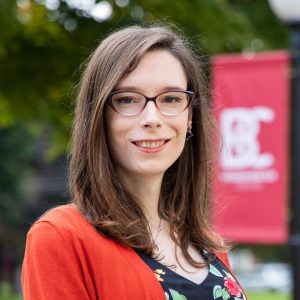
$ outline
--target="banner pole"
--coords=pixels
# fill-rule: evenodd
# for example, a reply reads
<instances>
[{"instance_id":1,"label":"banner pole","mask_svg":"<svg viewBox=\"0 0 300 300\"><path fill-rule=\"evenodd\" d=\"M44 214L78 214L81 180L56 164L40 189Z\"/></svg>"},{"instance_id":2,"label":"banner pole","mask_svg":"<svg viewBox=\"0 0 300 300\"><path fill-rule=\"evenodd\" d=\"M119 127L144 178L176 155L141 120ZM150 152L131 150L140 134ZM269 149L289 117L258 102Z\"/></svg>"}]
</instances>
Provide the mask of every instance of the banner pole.
<instances>
[{"instance_id":1,"label":"banner pole","mask_svg":"<svg viewBox=\"0 0 300 300\"><path fill-rule=\"evenodd\" d=\"M291 24L291 42L292 76L291 115L291 176L290 181L291 187L290 191L291 209L290 240L291 253L293 272L293 300L300 300L300 23Z\"/></svg>"}]
</instances>

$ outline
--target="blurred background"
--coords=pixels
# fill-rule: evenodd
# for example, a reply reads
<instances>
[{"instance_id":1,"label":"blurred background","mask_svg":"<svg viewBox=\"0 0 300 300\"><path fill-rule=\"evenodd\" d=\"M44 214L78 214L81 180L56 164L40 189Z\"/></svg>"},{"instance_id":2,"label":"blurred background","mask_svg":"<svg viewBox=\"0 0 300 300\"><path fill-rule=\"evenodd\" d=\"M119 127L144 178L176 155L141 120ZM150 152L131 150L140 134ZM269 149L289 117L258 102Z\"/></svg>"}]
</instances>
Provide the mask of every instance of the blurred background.
<instances>
[{"instance_id":1,"label":"blurred background","mask_svg":"<svg viewBox=\"0 0 300 300\"><path fill-rule=\"evenodd\" d=\"M67 182L68 148L74 104L74 91L82 70L81 66L100 40L114 29L129 25L160 21L175 23L200 50L207 63L207 74L210 78L209 62L211 57L217 54L239 53L247 55L253 53L289 48L289 35L288 28L276 19L269 6L268 1L238 0L96 0L0 0L0 283L0 299L6 300L22 299L20 287L20 273L27 231L36 218L49 208L68 201ZM262 299L290 299L291 285L290 253L287 244L243 244L234 245L231 255L233 266L239 273L241 280L249 292L249 299L257 300Z\"/></svg>"}]
</instances>

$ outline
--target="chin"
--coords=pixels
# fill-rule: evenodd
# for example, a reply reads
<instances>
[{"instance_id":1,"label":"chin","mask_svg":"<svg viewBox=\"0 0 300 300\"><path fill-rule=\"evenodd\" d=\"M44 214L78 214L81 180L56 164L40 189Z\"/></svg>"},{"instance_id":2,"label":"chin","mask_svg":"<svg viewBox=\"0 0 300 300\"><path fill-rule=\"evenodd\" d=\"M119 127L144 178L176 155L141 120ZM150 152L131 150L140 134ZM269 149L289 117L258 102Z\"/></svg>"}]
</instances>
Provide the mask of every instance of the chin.
<instances>
[{"instance_id":1,"label":"chin","mask_svg":"<svg viewBox=\"0 0 300 300\"><path fill-rule=\"evenodd\" d=\"M140 177L141 176L157 176L161 175L163 176L164 174L168 169L171 165L172 164L165 166L155 166L153 163L152 165L141 167L143 168L139 168L136 173L138 173Z\"/></svg>"}]
</instances>

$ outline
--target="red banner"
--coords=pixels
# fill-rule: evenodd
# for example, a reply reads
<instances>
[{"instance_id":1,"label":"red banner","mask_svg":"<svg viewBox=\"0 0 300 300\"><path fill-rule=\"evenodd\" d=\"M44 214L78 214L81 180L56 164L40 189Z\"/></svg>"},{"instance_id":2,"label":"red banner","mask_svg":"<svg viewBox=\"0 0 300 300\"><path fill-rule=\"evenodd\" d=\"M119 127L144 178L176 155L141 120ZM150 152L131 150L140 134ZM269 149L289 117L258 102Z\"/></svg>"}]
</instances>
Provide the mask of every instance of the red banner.
<instances>
[{"instance_id":1,"label":"red banner","mask_svg":"<svg viewBox=\"0 0 300 300\"><path fill-rule=\"evenodd\" d=\"M215 56L212 61L213 91L214 110L219 125L221 140L218 154L217 171L214 178L212 221L217 230L226 238L239 243L285 243L287 239L287 218L289 135L288 117L289 107L289 55L283 52L257 54L251 58L240 55Z\"/></svg>"}]
</instances>

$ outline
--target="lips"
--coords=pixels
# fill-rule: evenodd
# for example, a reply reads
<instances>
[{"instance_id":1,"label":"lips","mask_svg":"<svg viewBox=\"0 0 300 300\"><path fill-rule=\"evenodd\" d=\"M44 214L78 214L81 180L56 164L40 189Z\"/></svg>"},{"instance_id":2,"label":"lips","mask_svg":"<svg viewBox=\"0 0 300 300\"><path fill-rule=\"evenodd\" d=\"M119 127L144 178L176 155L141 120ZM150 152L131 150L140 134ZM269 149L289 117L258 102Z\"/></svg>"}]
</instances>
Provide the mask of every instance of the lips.
<instances>
[{"instance_id":1,"label":"lips","mask_svg":"<svg viewBox=\"0 0 300 300\"><path fill-rule=\"evenodd\" d=\"M162 147L166 142L167 144L168 140L162 139L158 140L147 140L135 141L133 142L136 146L144 148L152 149Z\"/></svg>"}]
</instances>

